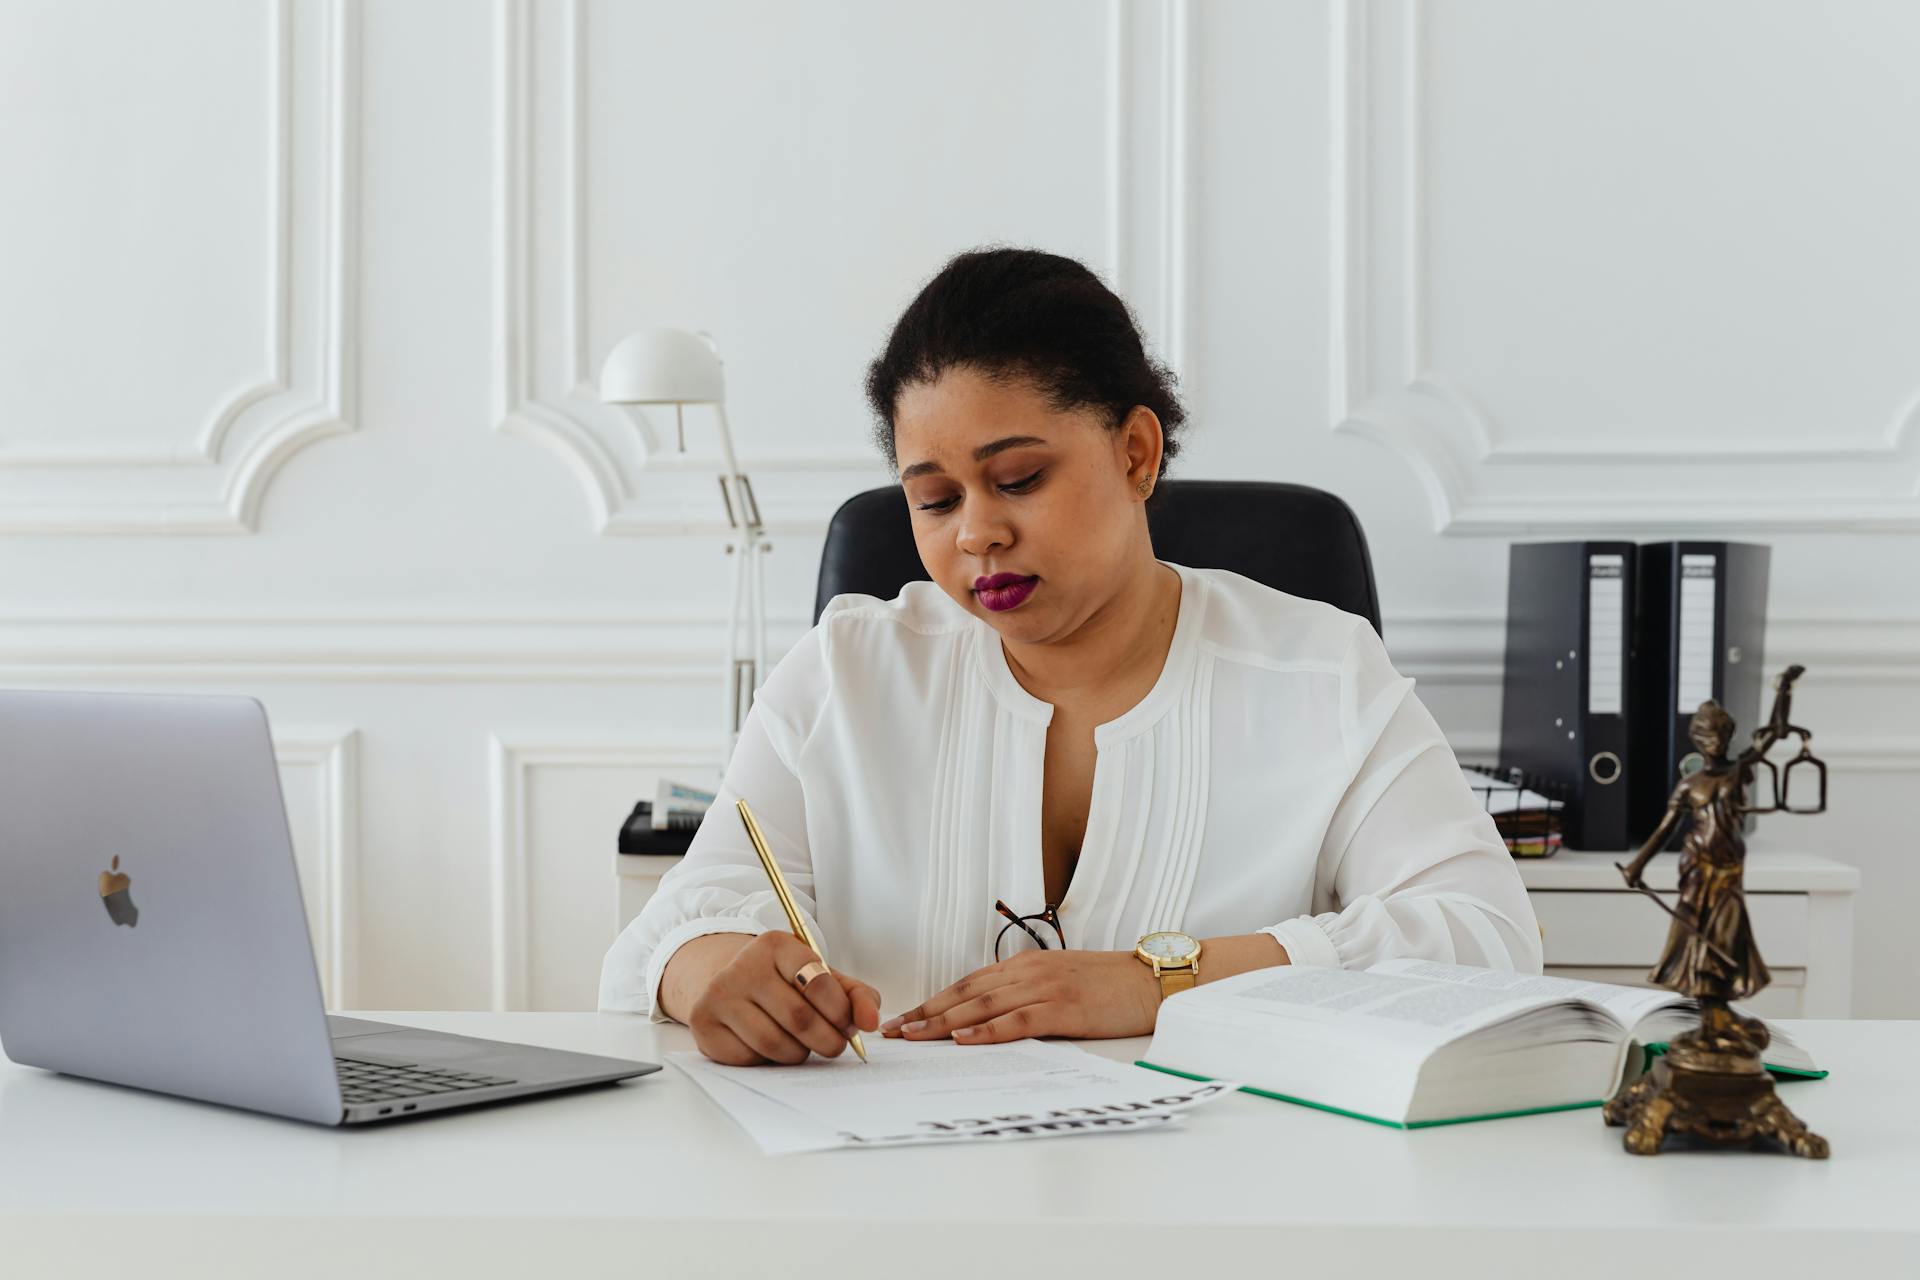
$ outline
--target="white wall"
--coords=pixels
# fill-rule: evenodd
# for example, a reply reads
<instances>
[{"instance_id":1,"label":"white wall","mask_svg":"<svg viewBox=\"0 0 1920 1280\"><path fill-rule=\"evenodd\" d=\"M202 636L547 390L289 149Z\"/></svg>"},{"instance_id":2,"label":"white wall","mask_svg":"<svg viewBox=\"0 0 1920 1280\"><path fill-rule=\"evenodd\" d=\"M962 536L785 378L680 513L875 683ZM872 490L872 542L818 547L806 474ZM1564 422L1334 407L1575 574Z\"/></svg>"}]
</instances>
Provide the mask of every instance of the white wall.
<instances>
[{"instance_id":1,"label":"white wall","mask_svg":"<svg viewBox=\"0 0 1920 1280\"><path fill-rule=\"evenodd\" d=\"M1468 759L1488 757L1497 738L1506 545L1513 537L1735 535L1775 546L1767 668L1805 663L1796 710L1835 769L1829 816L1769 819L1759 842L1817 848L1862 866L1857 1013L1920 1016L1903 940L1920 873L1904 802L1920 780L1920 311L1920 174L1911 163L1920 13L1905 3L1427 3L1098 0L951 4L200 1L162 5L11 0L0 11L0 637L0 684L251 692L272 711L331 998L342 1007L587 1006L612 921L611 840L621 816L655 778L713 766L725 580L709 438L690 415L691 458L674 457L670 419L637 425L596 405L588 388L602 355L628 329L656 323L711 330L727 354L731 420L770 521L775 649L807 625L821 525L841 496L887 478L869 446L860 376L900 306L950 251L1000 238L1077 254L1117 283L1184 380L1195 418L1181 473L1289 478L1334 489L1358 509L1377 557L1388 645Z\"/></svg>"}]
</instances>

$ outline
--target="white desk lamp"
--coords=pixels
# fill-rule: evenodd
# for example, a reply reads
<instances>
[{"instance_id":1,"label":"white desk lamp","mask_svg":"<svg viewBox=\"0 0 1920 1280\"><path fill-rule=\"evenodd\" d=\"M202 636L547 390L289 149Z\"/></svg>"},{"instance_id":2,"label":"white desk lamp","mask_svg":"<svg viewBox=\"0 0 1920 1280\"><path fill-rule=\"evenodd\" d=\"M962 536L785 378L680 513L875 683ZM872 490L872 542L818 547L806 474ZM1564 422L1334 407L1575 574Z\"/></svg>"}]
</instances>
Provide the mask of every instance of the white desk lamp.
<instances>
[{"instance_id":1,"label":"white desk lamp","mask_svg":"<svg viewBox=\"0 0 1920 1280\"><path fill-rule=\"evenodd\" d=\"M613 348L602 366L599 391L603 402L616 405L674 405L679 452L685 453L684 406L711 405L715 411L723 466L719 481L731 533L724 549L733 558L728 639L728 674L723 699L725 757L729 759L761 674L766 668L764 583L759 554L769 546L749 479L738 469L725 414L722 363L711 338L679 330L659 328L632 333ZM746 636L742 643L743 614Z\"/></svg>"}]
</instances>

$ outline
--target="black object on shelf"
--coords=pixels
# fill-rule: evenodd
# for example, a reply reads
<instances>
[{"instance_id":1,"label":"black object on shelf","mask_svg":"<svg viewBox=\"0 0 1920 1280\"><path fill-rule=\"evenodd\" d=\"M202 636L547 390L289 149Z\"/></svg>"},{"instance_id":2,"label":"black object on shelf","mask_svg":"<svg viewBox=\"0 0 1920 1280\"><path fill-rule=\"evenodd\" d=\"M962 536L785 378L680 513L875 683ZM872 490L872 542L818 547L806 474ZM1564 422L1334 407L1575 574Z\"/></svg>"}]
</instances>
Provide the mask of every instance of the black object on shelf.
<instances>
[{"instance_id":1,"label":"black object on shelf","mask_svg":"<svg viewBox=\"0 0 1920 1280\"><path fill-rule=\"evenodd\" d=\"M1642 843L1658 826L1675 786L1705 762L1690 740L1690 722L1701 701L1712 697L1733 717L1739 737L1727 746L1729 755L1737 756L1753 730L1763 725L1764 643L1769 590L1770 547L1760 544L1712 541L1677 541L1639 546L1633 655L1631 847ZM1664 848L1678 850L1692 825L1691 811L1686 811ZM1751 834L1757 824L1752 814L1742 819L1742 833Z\"/></svg>"},{"instance_id":2,"label":"black object on shelf","mask_svg":"<svg viewBox=\"0 0 1920 1280\"><path fill-rule=\"evenodd\" d=\"M1499 765L1565 788L1564 841L1569 849L1620 850L1629 848L1629 775L1634 771L1628 728L1631 621L1638 556L1635 543L1620 541L1566 541L1510 545Z\"/></svg>"},{"instance_id":3,"label":"black object on shelf","mask_svg":"<svg viewBox=\"0 0 1920 1280\"><path fill-rule=\"evenodd\" d=\"M623 854L684 856L703 818L704 814L670 813L667 829L657 830L652 827L652 802L643 800L638 802L622 826L618 839L618 852Z\"/></svg>"},{"instance_id":4,"label":"black object on shelf","mask_svg":"<svg viewBox=\"0 0 1920 1280\"><path fill-rule=\"evenodd\" d=\"M1564 816L1572 789L1566 785L1516 768L1502 768L1493 765L1473 764L1464 767L1489 778L1486 784L1469 784L1494 818L1496 827L1512 855L1517 858L1551 857L1563 844ZM1512 792L1517 788L1537 793L1548 802L1546 809L1512 807L1503 813L1496 809L1494 795Z\"/></svg>"}]
</instances>

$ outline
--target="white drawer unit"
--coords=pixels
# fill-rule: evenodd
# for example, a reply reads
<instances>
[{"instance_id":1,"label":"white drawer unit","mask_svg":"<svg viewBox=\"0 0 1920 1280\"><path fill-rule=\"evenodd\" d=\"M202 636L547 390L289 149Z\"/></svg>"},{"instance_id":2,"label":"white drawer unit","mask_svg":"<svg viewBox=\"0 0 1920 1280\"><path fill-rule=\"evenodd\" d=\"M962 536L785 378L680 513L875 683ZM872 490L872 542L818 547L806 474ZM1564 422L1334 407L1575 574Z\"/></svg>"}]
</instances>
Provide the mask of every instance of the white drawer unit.
<instances>
[{"instance_id":1,"label":"white drawer unit","mask_svg":"<svg viewBox=\"0 0 1920 1280\"><path fill-rule=\"evenodd\" d=\"M1748 853L1745 882L1750 913L1761 954L1773 975L1773 985L1743 1005L1766 1017L1849 1017L1852 991L1853 901L1860 879L1858 869L1817 855L1755 850ZM1643 895L1627 888L1614 865L1631 855L1563 850L1547 859L1516 859L1542 930L1547 974L1643 986L1667 936L1670 919ZM638 914L664 874L679 860L670 856L616 855L617 893L616 931ZM1648 865L1645 881L1673 903L1679 855L1662 853Z\"/></svg>"},{"instance_id":2,"label":"white drawer unit","mask_svg":"<svg viewBox=\"0 0 1920 1280\"><path fill-rule=\"evenodd\" d=\"M617 889L615 927L616 936L640 912L655 891L662 876L682 860L678 855L615 854L615 864Z\"/></svg>"},{"instance_id":3,"label":"white drawer unit","mask_svg":"<svg viewBox=\"0 0 1920 1280\"><path fill-rule=\"evenodd\" d=\"M1744 879L1749 912L1760 953L1773 975L1772 985L1742 1005L1767 1017L1849 1017L1852 991L1853 902L1860 880L1858 869L1818 855L1785 851L1749 850ZM1516 859L1542 930L1546 973L1643 986L1668 937L1671 919L1642 894L1627 888L1615 864L1629 861L1631 853L1563 850L1547 859ZM1649 863L1644 880L1671 905L1676 901L1678 853L1661 853Z\"/></svg>"}]
</instances>

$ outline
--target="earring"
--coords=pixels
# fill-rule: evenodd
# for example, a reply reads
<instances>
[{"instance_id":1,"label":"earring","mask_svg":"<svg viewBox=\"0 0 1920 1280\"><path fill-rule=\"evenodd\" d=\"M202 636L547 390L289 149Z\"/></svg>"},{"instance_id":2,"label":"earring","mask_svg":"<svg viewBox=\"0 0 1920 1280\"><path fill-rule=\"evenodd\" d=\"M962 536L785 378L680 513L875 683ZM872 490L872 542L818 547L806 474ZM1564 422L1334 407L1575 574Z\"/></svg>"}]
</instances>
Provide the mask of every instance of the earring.
<instances>
[{"instance_id":1,"label":"earring","mask_svg":"<svg viewBox=\"0 0 1920 1280\"><path fill-rule=\"evenodd\" d=\"M1152 487L1152 483L1151 479L1143 479L1137 487L1137 491L1144 497L1150 494Z\"/></svg>"}]
</instances>

